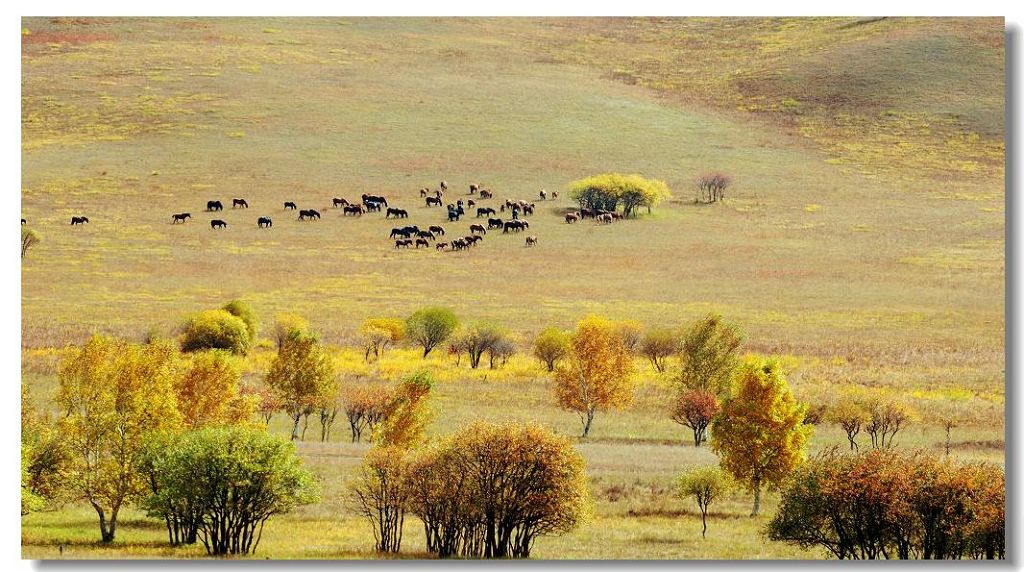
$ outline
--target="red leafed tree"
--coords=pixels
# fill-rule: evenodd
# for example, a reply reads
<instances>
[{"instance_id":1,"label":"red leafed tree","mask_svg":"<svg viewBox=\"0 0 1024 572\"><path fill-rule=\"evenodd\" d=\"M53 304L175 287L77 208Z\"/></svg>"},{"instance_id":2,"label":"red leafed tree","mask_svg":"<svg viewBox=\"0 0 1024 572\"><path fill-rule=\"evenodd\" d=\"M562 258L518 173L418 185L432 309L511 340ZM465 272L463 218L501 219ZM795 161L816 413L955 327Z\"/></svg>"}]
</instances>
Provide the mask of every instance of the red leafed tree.
<instances>
[{"instance_id":1,"label":"red leafed tree","mask_svg":"<svg viewBox=\"0 0 1024 572\"><path fill-rule=\"evenodd\" d=\"M693 431L694 445L699 447L707 438L707 429L720 407L716 396L711 392L698 389L687 391L679 395L672 412L672 420L684 426L689 428Z\"/></svg>"}]
</instances>

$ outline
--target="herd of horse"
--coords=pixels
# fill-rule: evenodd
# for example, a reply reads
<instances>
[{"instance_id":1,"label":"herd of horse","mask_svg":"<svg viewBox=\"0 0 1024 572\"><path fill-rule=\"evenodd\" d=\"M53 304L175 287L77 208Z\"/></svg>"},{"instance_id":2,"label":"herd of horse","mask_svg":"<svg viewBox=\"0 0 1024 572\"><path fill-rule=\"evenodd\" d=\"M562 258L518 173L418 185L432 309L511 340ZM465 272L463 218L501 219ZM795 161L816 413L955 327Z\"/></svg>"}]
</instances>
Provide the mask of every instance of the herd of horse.
<instances>
[{"instance_id":1,"label":"herd of horse","mask_svg":"<svg viewBox=\"0 0 1024 572\"><path fill-rule=\"evenodd\" d=\"M472 247L482 241L488 230L502 230L503 234L523 232L531 227L529 221L519 217L534 214L537 204L527 201L506 199L496 211L493 207L477 206L477 200L493 199L493 191L471 183L468 194L474 198L460 199L446 205L448 222L458 222L467 210L476 207L476 219L487 217L487 225L472 223L469 227L469 235L447 241L438 241L438 237L444 237L447 233L441 225L430 225L425 230L415 225L392 228L389 238L395 240L395 248L429 248L432 240L435 250L459 251ZM371 212L385 212L385 219L407 219L410 213L405 209L389 206L387 199L381 195L362 194L359 202L352 202L340 197L332 197L332 208L341 208L342 215L359 217ZM622 215L613 211L585 208L564 215L566 224L570 224L586 218L593 218L601 225L622 219ZM445 180L436 189L422 188L419 192L427 207L443 206L448 185ZM295 201L284 201L284 210L298 211L298 221L321 220L321 213L314 209L299 209ZM171 224L185 224L192 216L190 212L171 214ZM219 200L209 200L206 204L206 212L219 212L224 210L224 204ZM272 229L273 222L270 216L261 216L256 219L258 228ZM232 209L248 209L249 205L245 198L232 198ZM227 221L213 218L210 222L211 229L227 229ZM86 216L73 216L70 224L74 226L90 223ZM526 238L526 246L535 246L538 242L538 236L531 235ZM548 192L542 188L539 193L540 200L548 200ZM499 213L510 213L511 220L494 217ZM550 196L553 200L559 196L555 190ZM28 222L23 217L20 224L24 225Z\"/></svg>"}]
</instances>

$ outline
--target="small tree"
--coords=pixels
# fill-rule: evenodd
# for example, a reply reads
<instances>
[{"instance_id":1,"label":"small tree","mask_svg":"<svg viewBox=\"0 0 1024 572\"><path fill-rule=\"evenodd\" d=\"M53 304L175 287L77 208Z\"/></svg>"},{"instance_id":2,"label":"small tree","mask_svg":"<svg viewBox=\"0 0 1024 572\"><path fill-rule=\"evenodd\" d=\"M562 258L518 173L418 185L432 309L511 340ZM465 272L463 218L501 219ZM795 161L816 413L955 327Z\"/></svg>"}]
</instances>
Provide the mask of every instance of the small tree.
<instances>
[{"instance_id":1,"label":"small tree","mask_svg":"<svg viewBox=\"0 0 1024 572\"><path fill-rule=\"evenodd\" d=\"M276 316L274 330L274 335L278 350L282 348L285 342L291 337L309 333L309 322L300 316L293 314L282 313Z\"/></svg>"},{"instance_id":2,"label":"small tree","mask_svg":"<svg viewBox=\"0 0 1024 572\"><path fill-rule=\"evenodd\" d=\"M376 550L396 553L400 551L405 514L409 492L405 482L408 465L405 449L398 447L374 447L366 454L357 479L350 487L351 493L360 513L370 521L374 536Z\"/></svg>"},{"instance_id":3,"label":"small tree","mask_svg":"<svg viewBox=\"0 0 1024 572\"><path fill-rule=\"evenodd\" d=\"M23 228L21 232L21 258L25 258L29 249L35 246L41 242L40 236L33 230L25 229Z\"/></svg>"},{"instance_id":4,"label":"small tree","mask_svg":"<svg viewBox=\"0 0 1024 572\"><path fill-rule=\"evenodd\" d=\"M738 362L738 350L743 338L736 327L723 321L720 315L710 314L693 324L682 339L680 355L681 359L676 379L681 389L697 389L711 392L721 398L728 393L733 372Z\"/></svg>"},{"instance_id":5,"label":"small tree","mask_svg":"<svg viewBox=\"0 0 1024 572\"><path fill-rule=\"evenodd\" d=\"M499 359L502 366L506 365L508 359L514 355L518 350L516 343L510 337L502 337L490 346L488 353L489 355L489 365L492 370L495 366L495 359Z\"/></svg>"},{"instance_id":6,"label":"small tree","mask_svg":"<svg viewBox=\"0 0 1024 572\"><path fill-rule=\"evenodd\" d=\"M667 358L679 351L680 343L678 334L674 330L661 328L663 329L653 329L649 331L644 335L640 344L640 354L649 359L656 370L660 373L665 371Z\"/></svg>"},{"instance_id":7,"label":"small tree","mask_svg":"<svg viewBox=\"0 0 1024 572\"><path fill-rule=\"evenodd\" d=\"M458 319L452 311L446 308L438 307L428 307L415 312L406 320L406 336L424 349L423 357L425 358L435 347L449 338L459 325Z\"/></svg>"},{"instance_id":8,"label":"small tree","mask_svg":"<svg viewBox=\"0 0 1024 572\"><path fill-rule=\"evenodd\" d=\"M249 337L250 343L254 343L259 332L259 320L258 316L251 306L245 301L236 299L225 304L222 309L230 314L239 318L245 323Z\"/></svg>"},{"instance_id":9,"label":"small tree","mask_svg":"<svg viewBox=\"0 0 1024 572\"><path fill-rule=\"evenodd\" d=\"M693 433L694 446L699 447L707 438L707 429L720 408L716 397L712 392L697 389L687 391L679 396L674 405L671 417L673 421L691 429Z\"/></svg>"},{"instance_id":10,"label":"small tree","mask_svg":"<svg viewBox=\"0 0 1024 572\"><path fill-rule=\"evenodd\" d=\"M627 217L634 215L637 207L644 206L649 210L660 202L671 197L671 192L663 181L646 179L637 174L625 175L617 173L607 173L589 177L569 183L569 196L578 202L581 208L615 210L622 205L623 215Z\"/></svg>"},{"instance_id":11,"label":"small tree","mask_svg":"<svg viewBox=\"0 0 1024 572\"><path fill-rule=\"evenodd\" d=\"M557 362L565 357L569 353L571 340L569 333L554 327L549 327L540 332L534 341L533 348L533 355L546 364L548 372L553 372Z\"/></svg>"},{"instance_id":12,"label":"small tree","mask_svg":"<svg viewBox=\"0 0 1024 572\"><path fill-rule=\"evenodd\" d=\"M676 492L677 497L683 500L691 498L696 501L702 516L702 537L706 537L707 525L706 519L710 506L716 501L729 492L732 486L732 482L727 473L717 467L710 466L693 469L683 474L677 479Z\"/></svg>"},{"instance_id":13,"label":"small tree","mask_svg":"<svg viewBox=\"0 0 1024 572\"><path fill-rule=\"evenodd\" d=\"M364 340L364 359L368 361L371 353L378 359L382 356L387 346L399 343L405 337L405 322L398 318L371 318L364 321L359 330Z\"/></svg>"},{"instance_id":14,"label":"small tree","mask_svg":"<svg viewBox=\"0 0 1024 572\"><path fill-rule=\"evenodd\" d=\"M828 420L842 428L845 432L850 445L850 451L856 451L859 447L856 441L856 436L858 435L865 423L869 422L870 416L864 407L855 401L847 398L839 401L828 412Z\"/></svg>"},{"instance_id":15,"label":"small tree","mask_svg":"<svg viewBox=\"0 0 1024 572\"><path fill-rule=\"evenodd\" d=\"M246 354L251 350L252 341L248 327L242 319L224 310L210 310L198 313L189 319L185 324L181 344L182 351L187 352L210 349L222 349L237 354Z\"/></svg>"},{"instance_id":16,"label":"small tree","mask_svg":"<svg viewBox=\"0 0 1024 572\"><path fill-rule=\"evenodd\" d=\"M158 507L189 504L198 515L198 535L209 555L253 554L260 542L264 525L272 516L289 512L295 507L315 502L319 497L319 488L312 473L304 467L295 453L293 444L257 430L233 428L209 428L183 434L173 439L156 475L158 482L157 490L146 503Z\"/></svg>"},{"instance_id":17,"label":"small tree","mask_svg":"<svg viewBox=\"0 0 1024 572\"><path fill-rule=\"evenodd\" d=\"M334 382L334 371L331 359L317 337L313 335L306 334L292 337L286 342L273 361L266 377L266 384L276 392L284 410L287 412L293 423L291 435L292 440L299 438L299 424L303 417L311 414L330 392Z\"/></svg>"},{"instance_id":18,"label":"small tree","mask_svg":"<svg viewBox=\"0 0 1024 572\"><path fill-rule=\"evenodd\" d=\"M429 371L421 371L402 380L394 391L392 399L387 405L379 432L374 435L374 441L386 446L412 447L423 441L427 426L433 417L426 403L435 382Z\"/></svg>"},{"instance_id":19,"label":"small tree","mask_svg":"<svg viewBox=\"0 0 1024 572\"><path fill-rule=\"evenodd\" d=\"M145 491L147 485L139 468L143 437L147 432L176 428L179 422L173 385L175 374L175 349L168 344L161 343L139 346L95 335L76 355L62 365L59 375L59 387L56 400L63 414L59 424L60 437L70 453L67 488L87 501L98 514L102 542L109 543L115 539L118 516L123 506L138 499Z\"/></svg>"},{"instance_id":20,"label":"small tree","mask_svg":"<svg viewBox=\"0 0 1024 572\"><path fill-rule=\"evenodd\" d=\"M894 438L898 431L910 424L914 414L908 406L896 400L889 400L873 399L867 405L867 411L869 418L865 425L865 429L871 437L873 448L892 446Z\"/></svg>"},{"instance_id":21,"label":"small tree","mask_svg":"<svg viewBox=\"0 0 1024 572\"><path fill-rule=\"evenodd\" d=\"M370 383L345 387L342 396L342 406L350 428L352 442L361 442L363 431L369 429L371 441L374 431L387 415L390 405L395 397L393 390L378 383Z\"/></svg>"},{"instance_id":22,"label":"small tree","mask_svg":"<svg viewBox=\"0 0 1024 572\"><path fill-rule=\"evenodd\" d=\"M716 172L702 175L698 178L697 184L699 192L698 199L708 203L715 202L724 198L724 192L732 183L731 178L723 173Z\"/></svg>"},{"instance_id":23,"label":"small tree","mask_svg":"<svg viewBox=\"0 0 1024 572\"><path fill-rule=\"evenodd\" d=\"M582 437L587 437L596 412L623 407L631 403L633 398L633 380L635 366L612 322L604 318L592 316L580 321L572 338L567 362L555 371L555 393L559 407L578 413L583 427Z\"/></svg>"},{"instance_id":24,"label":"small tree","mask_svg":"<svg viewBox=\"0 0 1024 572\"><path fill-rule=\"evenodd\" d=\"M484 353L492 350L494 345L505 337L505 332L497 325L487 322L478 322L471 325L458 336L454 344L456 348L466 352L470 360L470 365L473 370L477 368Z\"/></svg>"},{"instance_id":25,"label":"small tree","mask_svg":"<svg viewBox=\"0 0 1024 572\"><path fill-rule=\"evenodd\" d=\"M806 407L795 400L776 361L751 358L738 367L733 395L723 401L720 413L714 418L715 430L711 436L711 449L721 456L722 467L754 494L752 516L759 515L761 491L764 486L778 486L793 469L804 461L806 446L813 427L802 423Z\"/></svg>"}]
</instances>

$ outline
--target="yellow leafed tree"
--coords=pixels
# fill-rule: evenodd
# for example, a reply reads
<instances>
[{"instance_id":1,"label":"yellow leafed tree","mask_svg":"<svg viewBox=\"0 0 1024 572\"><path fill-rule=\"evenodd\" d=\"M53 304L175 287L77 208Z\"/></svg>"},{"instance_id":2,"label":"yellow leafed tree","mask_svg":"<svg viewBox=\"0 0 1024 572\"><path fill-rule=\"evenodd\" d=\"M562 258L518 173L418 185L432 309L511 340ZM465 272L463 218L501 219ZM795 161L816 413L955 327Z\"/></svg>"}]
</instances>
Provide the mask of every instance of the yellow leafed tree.
<instances>
[{"instance_id":1,"label":"yellow leafed tree","mask_svg":"<svg viewBox=\"0 0 1024 572\"><path fill-rule=\"evenodd\" d=\"M92 506L98 514L102 542L108 543L115 539L118 514L125 504L135 501L145 490L145 483L137 463L145 432L176 428L180 422L174 388L176 349L168 343L136 345L96 335L60 369L57 402L63 415L60 424L61 436L71 454L68 487Z\"/></svg>"},{"instance_id":2,"label":"yellow leafed tree","mask_svg":"<svg viewBox=\"0 0 1024 572\"><path fill-rule=\"evenodd\" d=\"M582 436L587 438L596 412L625 407L632 402L635 365L618 329L614 323L602 317L590 316L579 322L571 340L569 354L555 372L555 393L559 407L578 413L583 427Z\"/></svg>"}]
</instances>

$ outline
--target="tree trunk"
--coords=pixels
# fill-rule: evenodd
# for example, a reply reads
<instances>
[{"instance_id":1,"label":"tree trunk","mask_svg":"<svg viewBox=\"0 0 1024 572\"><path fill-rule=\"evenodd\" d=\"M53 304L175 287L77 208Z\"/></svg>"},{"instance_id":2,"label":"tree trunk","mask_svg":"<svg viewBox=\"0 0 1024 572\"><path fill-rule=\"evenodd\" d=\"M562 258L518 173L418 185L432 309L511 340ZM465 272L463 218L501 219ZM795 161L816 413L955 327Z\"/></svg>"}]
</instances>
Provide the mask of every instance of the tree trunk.
<instances>
[{"instance_id":1,"label":"tree trunk","mask_svg":"<svg viewBox=\"0 0 1024 572\"><path fill-rule=\"evenodd\" d=\"M707 526L706 522L707 510L705 509L703 510L702 511L702 521L703 527L702 534L702 538L706 538L706 534Z\"/></svg>"},{"instance_id":2,"label":"tree trunk","mask_svg":"<svg viewBox=\"0 0 1024 572\"><path fill-rule=\"evenodd\" d=\"M588 407L586 415L582 437L584 438L588 437L589 433L595 413L594 407Z\"/></svg>"},{"instance_id":3,"label":"tree trunk","mask_svg":"<svg viewBox=\"0 0 1024 572\"><path fill-rule=\"evenodd\" d=\"M293 428L291 434L291 440L293 441L297 439L299 435L298 428L301 417L301 413L297 413L292 415L291 416L293 420Z\"/></svg>"},{"instance_id":4,"label":"tree trunk","mask_svg":"<svg viewBox=\"0 0 1024 572\"><path fill-rule=\"evenodd\" d=\"M761 494L761 487L760 483L755 483L754 488L754 502L752 511L751 516L758 516L760 512Z\"/></svg>"}]
</instances>

